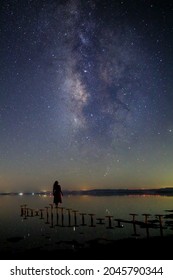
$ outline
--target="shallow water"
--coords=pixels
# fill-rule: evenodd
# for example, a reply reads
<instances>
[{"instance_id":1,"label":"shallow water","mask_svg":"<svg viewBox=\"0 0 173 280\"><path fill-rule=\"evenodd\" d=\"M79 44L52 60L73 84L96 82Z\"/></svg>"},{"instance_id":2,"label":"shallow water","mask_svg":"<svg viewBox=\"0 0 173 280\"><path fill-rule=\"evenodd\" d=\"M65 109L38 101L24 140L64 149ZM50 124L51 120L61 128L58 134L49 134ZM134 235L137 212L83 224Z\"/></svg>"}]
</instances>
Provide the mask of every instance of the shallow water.
<instances>
[{"instance_id":1,"label":"shallow water","mask_svg":"<svg viewBox=\"0 0 173 280\"><path fill-rule=\"evenodd\" d=\"M171 215L173 207L173 197L165 196L142 196L138 195L126 196L81 196L75 195L67 196L63 195L63 202L58 209L51 207L53 200L53 196L33 195L25 195L21 196L15 195L0 195L0 226L1 230L0 247L1 251L9 253L18 252L34 248L43 248L51 252L52 249L61 248L61 249L72 248L79 246L87 246L93 240L98 240L103 243L109 240L116 240L129 237L138 238L143 238L162 235L173 235L172 223L173 219ZM132 223L132 213L136 213L135 221L144 222L145 218L144 213L149 213L151 216L147 219L153 226L147 228L142 224L136 224ZM162 220L162 227L160 227L160 222L157 214L163 215ZM116 219L123 219L119 226ZM43 209L41 213L40 209Z\"/></svg>"}]
</instances>

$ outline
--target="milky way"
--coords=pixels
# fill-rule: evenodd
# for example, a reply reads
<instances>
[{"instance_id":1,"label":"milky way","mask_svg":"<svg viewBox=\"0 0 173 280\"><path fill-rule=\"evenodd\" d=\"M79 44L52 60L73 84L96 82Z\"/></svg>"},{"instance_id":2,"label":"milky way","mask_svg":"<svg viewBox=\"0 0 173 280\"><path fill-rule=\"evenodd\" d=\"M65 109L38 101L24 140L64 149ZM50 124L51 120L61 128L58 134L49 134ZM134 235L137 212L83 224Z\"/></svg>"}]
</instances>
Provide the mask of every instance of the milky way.
<instances>
[{"instance_id":1,"label":"milky way","mask_svg":"<svg viewBox=\"0 0 173 280\"><path fill-rule=\"evenodd\" d=\"M60 69L57 73L57 96L62 95L58 103L58 108L61 113L63 128L68 130L72 128L76 138L81 140L81 133L84 142L89 140L97 142L118 140L125 141L129 140L130 136L135 134L138 127L143 124L141 119L146 110L147 102L151 102L148 97L153 93L147 89L147 81L149 73L145 73L148 66L145 60L146 53L144 48L142 48L142 41L137 33L135 27L129 26L125 23L120 24L119 19L117 19L118 25L108 20L106 27L103 20L96 14L94 2L89 2L84 7L80 5L80 1L73 1L61 7L61 12L67 20L62 28L62 16L56 23L56 27L49 26L47 30L55 30L51 45L57 46L61 48L61 57L63 66L60 65L57 56L53 52L53 59L57 60L53 64L54 69ZM56 32L59 26L61 26L60 38L56 36ZM53 26L54 19L50 19ZM55 17L57 13L55 9ZM58 5L57 10L60 10Z\"/></svg>"},{"instance_id":2,"label":"milky way","mask_svg":"<svg viewBox=\"0 0 173 280\"><path fill-rule=\"evenodd\" d=\"M169 34L173 31L171 16L172 10L171 0L164 5L158 1L90 1L73 0L69 1L2 1L1 30L2 45L1 66L2 64L1 123L2 130L1 149L2 168L0 179L0 188L39 188L49 186L57 176L67 188L79 188L83 185L98 187L133 187L172 184L173 178L170 172L171 167L173 116L171 112L172 97L171 84L171 51L172 41ZM164 171L164 175L159 180L157 175L160 171Z\"/></svg>"}]
</instances>

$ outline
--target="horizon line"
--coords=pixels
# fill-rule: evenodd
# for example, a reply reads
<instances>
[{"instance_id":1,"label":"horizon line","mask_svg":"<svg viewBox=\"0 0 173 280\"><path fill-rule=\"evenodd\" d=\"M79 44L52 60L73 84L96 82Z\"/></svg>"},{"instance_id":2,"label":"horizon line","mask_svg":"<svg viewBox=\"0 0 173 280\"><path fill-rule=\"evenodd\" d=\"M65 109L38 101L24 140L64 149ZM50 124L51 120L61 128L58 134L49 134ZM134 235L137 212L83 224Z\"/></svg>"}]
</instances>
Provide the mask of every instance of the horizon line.
<instances>
[{"instance_id":1,"label":"horizon line","mask_svg":"<svg viewBox=\"0 0 173 280\"><path fill-rule=\"evenodd\" d=\"M127 194L125 193L133 194L137 193L136 194L140 193L145 194L149 193L150 194L159 194L163 192L164 194L167 193L173 193L173 187L162 187L158 188L124 188L104 189L106 188L96 189L97 188L89 189L71 190L67 189L63 190L63 193L66 194L100 194L98 193L107 194L122 194L120 193ZM48 194L52 194L52 191L50 190L42 190L38 191L0 191L0 195L36 195L43 194L41 195Z\"/></svg>"}]
</instances>

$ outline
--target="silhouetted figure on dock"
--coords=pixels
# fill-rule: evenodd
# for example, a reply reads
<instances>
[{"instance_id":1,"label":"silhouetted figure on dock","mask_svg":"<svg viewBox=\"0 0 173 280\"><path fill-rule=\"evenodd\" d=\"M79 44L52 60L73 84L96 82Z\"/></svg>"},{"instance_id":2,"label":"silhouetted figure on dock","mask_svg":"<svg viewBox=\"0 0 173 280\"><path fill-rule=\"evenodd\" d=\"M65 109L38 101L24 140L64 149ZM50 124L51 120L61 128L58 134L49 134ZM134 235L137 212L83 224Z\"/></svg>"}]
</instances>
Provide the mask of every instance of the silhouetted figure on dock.
<instances>
[{"instance_id":1,"label":"silhouetted figure on dock","mask_svg":"<svg viewBox=\"0 0 173 280\"><path fill-rule=\"evenodd\" d=\"M61 186L60 186L58 181L55 181L53 187L53 191L54 201L53 201L55 204L57 209L59 203L62 203L62 198L63 194L61 188Z\"/></svg>"}]
</instances>

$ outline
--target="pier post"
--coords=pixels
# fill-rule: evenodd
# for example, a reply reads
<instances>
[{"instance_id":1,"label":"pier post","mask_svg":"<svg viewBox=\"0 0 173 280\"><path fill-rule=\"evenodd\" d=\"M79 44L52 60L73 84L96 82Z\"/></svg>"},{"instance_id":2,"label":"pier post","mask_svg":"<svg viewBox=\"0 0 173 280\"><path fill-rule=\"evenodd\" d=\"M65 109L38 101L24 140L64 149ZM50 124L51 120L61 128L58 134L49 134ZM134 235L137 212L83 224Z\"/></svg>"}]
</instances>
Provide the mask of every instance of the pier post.
<instances>
[{"instance_id":1,"label":"pier post","mask_svg":"<svg viewBox=\"0 0 173 280\"><path fill-rule=\"evenodd\" d=\"M45 207L46 211L46 222L44 223L49 224L49 210L48 212L49 207L47 206Z\"/></svg>"},{"instance_id":2,"label":"pier post","mask_svg":"<svg viewBox=\"0 0 173 280\"><path fill-rule=\"evenodd\" d=\"M39 210L37 209L35 209L35 216L39 216Z\"/></svg>"},{"instance_id":3,"label":"pier post","mask_svg":"<svg viewBox=\"0 0 173 280\"><path fill-rule=\"evenodd\" d=\"M69 208L66 208L66 209L68 213L68 226L71 227L71 210L73 209Z\"/></svg>"},{"instance_id":4,"label":"pier post","mask_svg":"<svg viewBox=\"0 0 173 280\"><path fill-rule=\"evenodd\" d=\"M43 219L43 213L44 209L39 209L40 211L40 219Z\"/></svg>"},{"instance_id":5,"label":"pier post","mask_svg":"<svg viewBox=\"0 0 173 280\"><path fill-rule=\"evenodd\" d=\"M82 217L82 224L80 225L85 226L86 226L85 219L85 217L86 213L79 213Z\"/></svg>"},{"instance_id":6,"label":"pier post","mask_svg":"<svg viewBox=\"0 0 173 280\"><path fill-rule=\"evenodd\" d=\"M32 218L34 215L34 210L30 208L31 216Z\"/></svg>"},{"instance_id":7,"label":"pier post","mask_svg":"<svg viewBox=\"0 0 173 280\"><path fill-rule=\"evenodd\" d=\"M145 216L144 217L144 221L146 229L147 238L149 238L149 231L148 218L149 217L152 215L145 213L141 215Z\"/></svg>"},{"instance_id":8,"label":"pier post","mask_svg":"<svg viewBox=\"0 0 173 280\"><path fill-rule=\"evenodd\" d=\"M138 234L137 233L136 226L136 222L135 217L139 214L132 213L128 214L132 216L132 222L133 226L134 234L132 234L132 236L136 236L136 237L140 235Z\"/></svg>"},{"instance_id":9,"label":"pier post","mask_svg":"<svg viewBox=\"0 0 173 280\"><path fill-rule=\"evenodd\" d=\"M25 215L24 214L24 205L20 205L21 212L21 216Z\"/></svg>"},{"instance_id":10,"label":"pier post","mask_svg":"<svg viewBox=\"0 0 173 280\"><path fill-rule=\"evenodd\" d=\"M112 215L108 215L104 217L108 218L108 225L107 229L113 229L112 224L112 220L113 216Z\"/></svg>"},{"instance_id":11,"label":"pier post","mask_svg":"<svg viewBox=\"0 0 173 280\"><path fill-rule=\"evenodd\" d=\"M27 204L22 205L24 206L23 211L24 219L27 219Z\"/></svg>"},{"instance_id":12,"label":"pier post","mask_svg":"<svg viewBox=\"0 0 173 280\"><path fill-rule=\"evenodd\" d=\"M90 222L91 222L90 227L95 227L93 217L96 215L94 214L90 213L92 214L87 214L89 215L91 219Z\"/></svg>"},{"instance_id":13,"label":"pier post","mask_svg":"<svg viewBox=\"0 0 173 280\"><path fill-rule=\"evenodd\" d=\"M59 226L59 216L58 209L60 208L56 207L56 222L57 222L56 226Z\"/></svg>"},{"instance_id":14,"label":"pier post","mask_svg":"<svg viewBox=\"0 0 173 280\"><path fill-rule=\"evenodd\" d=\"M155 215L159 220L160 234L162 238L163 236L163 218L162 220L163 216L162 214L157 214Z\"/></svg>"},{"instance_id":15,"label":"pier post","mask_svg":"<svg viewBox=\"0 0 173 280\"><path fill-rule=\"evenodd\" d=\"M61 211L61 226L64 227L64 207L58 207Z\"/></svg>"},{"instance_id":16,"label":"pier post","mask_svg":"<svg viewBox=\"0 0 173 280\"><path fill-rule=\"evenodd\" d=\"M77 227L78 226L77 223L77 217L76 212L77 214L78 210L72 210L72 211L74 214L74 226Z\"/></svg>"}]
</instances>

